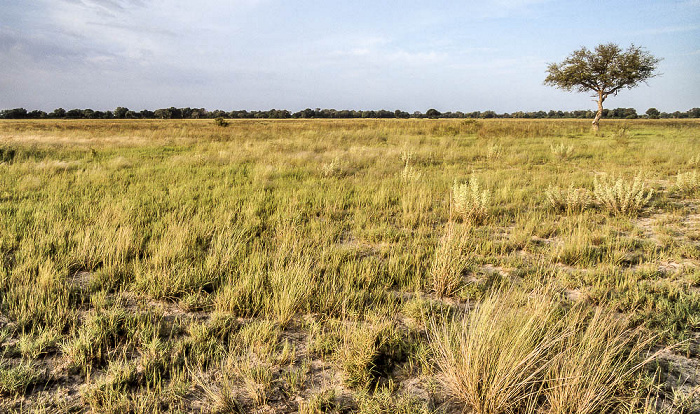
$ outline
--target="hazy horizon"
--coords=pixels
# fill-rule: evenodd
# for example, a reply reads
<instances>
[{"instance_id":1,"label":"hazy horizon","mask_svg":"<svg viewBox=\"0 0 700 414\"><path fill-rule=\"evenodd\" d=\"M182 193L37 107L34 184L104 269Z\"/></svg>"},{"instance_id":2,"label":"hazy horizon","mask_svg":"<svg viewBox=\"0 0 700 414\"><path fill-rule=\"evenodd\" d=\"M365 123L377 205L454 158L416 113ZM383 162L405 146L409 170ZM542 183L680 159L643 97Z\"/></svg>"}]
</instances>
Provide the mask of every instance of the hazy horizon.
<instances>
[{"instance_id":1,"label":"hazy horizon","mask_svg":"<svg viewBox=\"0 0 700 414\"><path fill-rule=\"evenodd\" d=\"M315 1L283 2L270 0L202 1L195 7L168 0L153 2L138 0L41 0L30 3L13 0L4 2L0 24L0 109L20 107L50 111L58 107L112 110L120 105L134 110L181 107L233 110L268 110L273 108L297 111L307 108L422 111L432 107L442 112L570 110L595 109L595 104L586 94L566 92L543 85L547 63L561 61L575 49L613 42L625 47L633 43L664 59L658 68L662 75L605 101L606 108L633 107L640 113L653 106L666 113L700 106L700 35L700 0L657 3L653 1L589 2L584 9L574 1L516 0L453 2L437 5L414 1L333 3Z\"/></svg>"}]
</instances>

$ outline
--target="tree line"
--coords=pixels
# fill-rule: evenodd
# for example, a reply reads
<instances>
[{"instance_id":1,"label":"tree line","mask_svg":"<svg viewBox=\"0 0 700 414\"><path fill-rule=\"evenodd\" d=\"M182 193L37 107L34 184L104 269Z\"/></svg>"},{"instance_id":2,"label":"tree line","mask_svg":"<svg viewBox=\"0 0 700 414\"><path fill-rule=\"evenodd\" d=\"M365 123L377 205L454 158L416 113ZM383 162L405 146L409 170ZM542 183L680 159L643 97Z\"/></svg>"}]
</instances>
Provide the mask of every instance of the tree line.
<instances>
[{"instance_id":1,"label":"tree line","mask_svg":"<svg viewBox=\"0 0 700 414\"><path fill-rule=\"evenodd\" d=\"M76 109L66 110L61 107L49 112L19 108L0 110L0 119L213 119L217 118L240 119L288 119L319 118L337 119L346 118L529 118L533 119L554 118L567 118L594 119L596 111L586 110L564 111L559 110L504 113L499 114L494 111L454 112L440 112L432 108L423 113L419 111L411 113L400 110L391 111L385 110L344 110L309 108L296 112L274 109L262 111L235 110L231 111L215 110L210 111L203 108L177 108L173 107L151 110L134 111L124 107L118 107L112 111L103 111L88 109ZM654 119L677 118L700 118L700 108L693 108L685 112L677 111L671 113L659 111L655 108L650 108L643 114L638 114L634 108L602 109L602 118L613 119L628 119L645 118Z\"/></svg>"}]
</instances>

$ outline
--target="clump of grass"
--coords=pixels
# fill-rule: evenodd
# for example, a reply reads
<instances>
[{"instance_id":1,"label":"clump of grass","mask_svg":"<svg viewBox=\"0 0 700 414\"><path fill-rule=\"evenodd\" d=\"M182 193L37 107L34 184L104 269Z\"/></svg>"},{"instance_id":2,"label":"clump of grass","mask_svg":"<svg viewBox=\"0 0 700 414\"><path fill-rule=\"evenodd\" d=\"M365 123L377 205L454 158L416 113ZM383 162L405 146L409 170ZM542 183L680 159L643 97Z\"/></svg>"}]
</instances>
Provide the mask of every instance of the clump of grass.
<instances>
[{"instance_id":1,"label":"clump of grass","mask_svg":"<svg viewBox=\"0 0 700 414\"><path fill-rule=\"evenodd\" d=\"M401 394L397 396L390 387L383 387L371 394L366 392L360 394L357 402L358 407L357 414L427 414L431 412L427 407L416 398L408 394Z\"/></svg>"},{"instance_id":2,"label":"clump of grass","mask_svg":"<svg viewBox=\"0 0 700 414\"><path fill-rule=\"evenodd\" d=\"M489 160L494 160L500 158L503 154L503 149L502 145L498 144L492 144L494 145L490 145L487 149L486 158Z\"/></svg>"},{"instance_id":3,"label":"clump of grass","mask_svg":"<svg viewBox=\"0 0 700 414\"><path fill-rule=\"evenodd\" d=\"M466 222L477 225L482 223L488 218L492 198L491 191L487 189L482 189L476 177L471 176L468 183L460 183L455 180L452 190L452 203L453 211Z\"/></svg>"},{"instance_id":4,"label":"clump of grass","mask_svg":"<svg viewBox=\"0 0 700 414\"><path fill-rule=\"evenodd\" d=\"M55 347L60 337L60 333L54 329L48 328L40 328L35 331L30 333L20 335L19 339L17 343L17 348L19 352L24 358L31 359L35 359L41 355L47 353Z\"/></svg>"},{"instance_id":5,"label":"clump of grass","mask_svg":"<svg viewBox=\"0 0 700 414\"><path fill-rule=\"evenodd\" d=\"M254 354L247 354L242 356L231 354L221 362L216 377L208 380L203 372L197 372L192 374L197 385L202 388L216 412L246 412L242 409L247 405L244 401L252 401L255 406L260 406L266 404L272 387L273 377L273 371L270 364L260 361Z\"/></svg>"},{"instance_id":6,"label":"clump of grass","mask_svg":"<svg viewBox=\"0 0 700 414\"><path fill-rule=\"evenodd\" d=\"M548 352L557 342L547 330L555 310L541 299L534 299L526 309L520 302L522 298L511 292L502 292L487 298L465 316L463 320L432 327L432 342L437 358L437 364L442 374L442 380L447 392L456 400L481 414L516 412L524 407L536 391L536 384L543 378Z\"/></svg>"},{"instance_id":7,"label":"clump of grass","mask_svg":"<svg viewBox=\"0 0 700 414\"><path fill-rule=\"evenodd\" d=\"M12 366L5 362L0 362L0 395L4 394L9 395L19 395L24 394L31 385L36 383L41 377L41 373L32 362L26 361L21 361L18 365Z\"/></svg>"},{"instance_id":8,"label":"clump of grass","mask_svg":"<svg viewBox=\"0 0 700 414\"><path fill-rule=\"evenodd\" d=\"M400 175L403 182L413 182L417 181L421 178L422 174L421 172L415 170L410 164L411 160L416 154L408 150L404 150L401 155L401 159L404 163L404 167Z\"/></svg>"},{"instance_id":9,"label":"clump of grass","mask_svg":"<svg viewBox=\"0 0 700 414\"><path fill-rule=\"evenodd\" d=\"M568 189L564 190L557 186L552 186L550 185L545 193L547 199L553 209L559 211L570 213L574 213L581 212L590 207L593 203L593 197L590 192L590 191L584 188L575 188L571 184Z\"/></svg>"},{"instance_id":10,"label":"clump of grass","mask_svg":"<svg viewBox=\"0 0 700 414\"><path fill-rule=\"evenodd\" d=\"M84 372L89 372L93 366L104 363L112 349L125 341L128 334L135 330L137 319L122 309L118 309L107 312L96 312L91 314L79 328L75 338L63 345L63 351L71 366Z\"/></svg>"},{"instance_id":11,"label":"clump of grass","mask_svg":"<svg viewBox=\"0 0 700 414\"><path fill-rule=\"evenodd\" d=\"M309 257L304 258L295 255L295 257L277 257L269 276L272 293L269 304L269 311L277 320L282 327L286 326L298 312L304 308L313 294L316 286L315 274Z\"/></svg>"},{"instance_id":12,"label":"clump of grass","mask_svg":"<svg viewBox=\"0 0 700 414\"><path fill-rule=\"evenodd\" d=\"M419 225L420 222L425 220L424 216L430 203L429 193L422 184L421 179L424 175L419 171L415 170L410 162L416 154L408 150L404 150L400 159L404 162L404 166L399 175L402 187L401 202L404 223L411 226Z\"/></svg>"},{"instance_id":13,"label":"clump of grass","mask_svg":"<svg viewBox=\"0 0 700 414\"><path fill-rule=\"evenodd\" d=\"M248 397L252 399L257 405L262 405L266 403L272 386L273 377L272 368L269 364L261 363L251 360L241 360L229 361L228 366L223 371L227 372L231 376L226 379L229 381L236 379L240 381Z\"/></svg>"},{"instance_id":14,"label":"clump of grass","mask_svg":"<svg viewBox=\"0 0 700 414\"><path fill-rule=\"evenodd\" d=\"M636 390L626 389L627 385L638 375L642 367L654 357L642 357L652 338L642 336L641 331L629 330L629 320L617 316L603 309L591 311L578 307L567 310L556 301L548 298L548 292L527 292L511 290L492 294L467 314L462 321L456 320L442 327L432 326L432 343L445 387L453 398L479 414L490 414L516 412L535 413L544 409L555 414L618 412L636 398Z\"/></svg>"},{"instance_id":15,"label":"clump of grass","mask_svg":"<svg viewBox=\"0 0 700 414\"><path fill-rule=\"evenodd\" d=\"M686 195L694 194L700 190L700 176L697 170L687 172L683 173L679 172L676 177L676 182L673 187L673 190L681 194Z\"/></svg>"},{"instance_id":16,"label":"clump of grass","mask_svg":"<svg viewBox=\"0 0 700 414\"><path fill-rule=\"evenodd\" d=\"M544 393L552 414L563 414L572 413L589 414L614 411L635 396L629 394L625 395L625 386L636 377L637 371L654 357L642 358L643 354L650 344L652 337L642 338L640 332L628 330L629 320L605 311L601 308L591 311L578 308L569 313L564 320L568 322L561 341L551 350L550 363L546 370Z\"/></svg>"},{"instance_id":17,"label":"clump of grass","mask_svg":"<svg viewBox=\"0 0 700 414\"><path fill-rule=\"evenodd\" d=\"M216 380L209 378L202 372L191 372L194 382L203 392L213 412L240 413L245 412L241 396L239 396L239 387L230 374L227 367L223 366L226 370L221 371L221 376Z\"/></svg>"},{"instance_id":18,"label":"clump of grass","mask_svg":"<svg viewBox=\"0 0 700 414\"><path fill-rule=\"evenodd\" d=\"M321 166L322 175L327 178L338 175L341 171L340 166L340 161L338 157L335 157L330 163L326 163Z\"/></svg>"},{"instance_id":19,"label":"clump of grass","mask_svg":"<svg viewBox=\"0 0 700 414\"><path fill-rule=\"evenodd\" d=\"M311 362L309 359L305 359L298 367L295 367L290 364L289 370L284 374L284 378L285 382L289 389L289 393L292 395L296 394L303 389L304 386L311 368Z\"/></svg>"},{"instance_id":20,"label":"clump of grass","mask_svg":"<svg viewBox=\"0 0 700 414\"><path fill-rule=\"evenodd\" d=\"M368 389L376 385L381 377L389 373L395 363L399 362L406 357L407 345L402 334L394 325L387 321L377 321L358 326L350 326L345 333L345 337L336 355L345 375L345 383L351 387L361 389Z\"/></svg>"},{"instance_id":21,"label":"clump of grass","mask_svg":"<svg viewBox=\"0 0 700 414\"><path fill-rule=\"evenodd\" d=\"M570 158L573 154L574 150L574 146L572 145L566 146L563 142L558 145L551 144L550 149L551 153L558 159L566 159Z\"/></svg>"},{"instance_id":22,"label":"clump of grass","mask_svg":"<svg viewBox=\"0 0 700 414\"><path fill-rule=\"evenodd\" d=\"M435 252L435 257L430 271L432 284L432 290L440 297L447 296L451 296L458 292L462 284L462 273L465 268L467 263L466 258L462 251L462 240L463 234L452 223L448 223L445 231Z\"/></svg>"},{"instance_id":23,"label":"clump of grass","mask_svg":"<svg viewBox=\"0 0 700 414\"><path fill-rule=\"evenodd\" d=\"M643 208L647 205L654 193L653 189L646 189L646 185L642 178L641 173L638 173L631 182L622 178L609 177L605 175L600 178L594 176L594 189L593 193L596 200L599 205L613 215L636 215Z\"/></svg>"},{"instance_id":24,"label":"clump of grass","mask_svg":"<svg viewBox=\"0 0 700 414\"><path fill-rule=\"evenodd\" d=\"M7 146L2 145L4 146L0 146L0 163L11 163L15 157L15 156L17 152L14 148Z\"/></svg>"},{"instance_id":25,"label":"clump of grass","mask_svg":"<svg viewBox=\"0 0 700 414\"><path fill-rule=\"evenodd\" d=\"M313 414L336 413L343 412L343 405L336 394L335 389L328 389L314 395L307 401L303 401L299 403L299 414Z\"/></svg>"},{"instance_id":26,"label":"clump of grass","mask_svg":"<svg viewBox=\"0 0 700 414\"><path fill-rule=\"evenodd\" d=\"M110 412L128 411L129 401L126 397L127 389L136 383L138 378L137 368L135 364L123 361L115 361L110 363L104 376L81 391L81 398L95 411Z\"/></svg>"}]
</instances>

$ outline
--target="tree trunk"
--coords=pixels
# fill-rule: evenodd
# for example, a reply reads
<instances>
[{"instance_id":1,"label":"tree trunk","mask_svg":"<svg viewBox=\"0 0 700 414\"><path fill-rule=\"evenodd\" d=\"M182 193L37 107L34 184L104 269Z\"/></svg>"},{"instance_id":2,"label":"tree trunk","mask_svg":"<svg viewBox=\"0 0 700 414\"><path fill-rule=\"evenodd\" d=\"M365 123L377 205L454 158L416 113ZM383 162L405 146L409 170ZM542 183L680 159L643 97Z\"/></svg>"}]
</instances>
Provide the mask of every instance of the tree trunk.
<instances>
[{"instance_id":1,"label":"tree trunk","mask_svg":"<svg viewBox=\"0 0 700 414\"><path fill-rule=\"evenodd\" d=\"M599 129L599 121L602 115L603 109L603 102L605 99L605 95L604 95L602 90L598 92L598 101L597 99L598 109L594 119L592 123L592 126L593 132L597 133Z\"/></svg>"}]
</instances>

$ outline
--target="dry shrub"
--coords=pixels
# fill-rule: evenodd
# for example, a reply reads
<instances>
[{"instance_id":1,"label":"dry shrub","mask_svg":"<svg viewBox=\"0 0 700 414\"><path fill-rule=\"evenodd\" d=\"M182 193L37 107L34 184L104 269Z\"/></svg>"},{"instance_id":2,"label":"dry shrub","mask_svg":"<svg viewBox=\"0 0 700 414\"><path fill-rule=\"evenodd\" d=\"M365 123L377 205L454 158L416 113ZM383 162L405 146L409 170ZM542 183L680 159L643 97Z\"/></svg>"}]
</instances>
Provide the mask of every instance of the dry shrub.
<instances>
[{"instance_id":1,"label":"dry shrub","mask_svg":"<svg viewBox=\"0 0 700 414\"><path fill-rule=\"evenodd\" d=\"M683 173L679 172L676 177L676 182L673 187L673 190L683 195L690 195L700 190L700 176L697 170L687 172Z\"/></svg>"},{"instance_id":2,"label":"dry shrub","mask_svg":"<svg viewBox=\"0 0 700 414\"><path fill-rule=\"evenodd\" d=\"M593 198L589 190L582 188L575 188L571 184L568 189L564 190L557 186L552 186L550 185L546 191L545 194L552 208L558 211L562 211L568 213L581 212L591 206L593 202Z\"/></svg>"},{"instance_id":3,"label":"dry shrub","mask_svg":"<svg viewBox=\"0 0 700 414\"><path fill-rule=\"evenodd\" d=\"M594 176L594 196L599 205L612 214L617 215L636 215L643 208L647 205L653 195L653 189L646 189L646 185L642 178L641 173L638 173L631 182L622 178L610 177L604 174L600 179Z\"/></svg>"},{"instance_id":4,"label":"dry shrub","mask_svg":"<svg viewBox=\"0 0 700 414\"><path fill-rule=\"evenodd\" d=\"M566 146L565 144L561 143L558 145L551 144L550 147L551 152L556 158L561 159L568 159L573 155L574 147L573 145Z\"/></svg>"},{"instance_id":5,"label":"dry shrub","mask_svg":"<svg viewBox=\"0 0 700 414\"><path fill-rule=\"evenodd\" d=\"M455 180L452 190L453 211L466 222L478 225L484 222L488 217L492 199L491 191L487 189L482 189L477 179L472 176L468 183L460 183Z\"/></svg>"}]
</instances>

